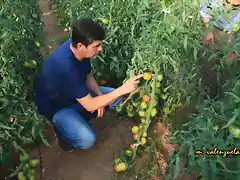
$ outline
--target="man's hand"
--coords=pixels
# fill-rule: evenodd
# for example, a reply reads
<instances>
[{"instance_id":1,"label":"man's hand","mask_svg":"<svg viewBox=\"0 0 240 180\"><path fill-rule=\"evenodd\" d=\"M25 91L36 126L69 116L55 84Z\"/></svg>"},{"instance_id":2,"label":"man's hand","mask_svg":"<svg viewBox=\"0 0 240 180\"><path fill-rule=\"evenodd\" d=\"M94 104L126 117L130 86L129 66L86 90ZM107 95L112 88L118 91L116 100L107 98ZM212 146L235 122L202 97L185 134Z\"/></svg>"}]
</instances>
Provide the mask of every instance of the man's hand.
<instances>
[{"instance_id":1,"label":"man's hand","mask_svg":"<svg viewBox=\"0 0 240 180\"><path fill-rule=\"evenodd\" d=\"M205 38L205 44L208 49L209 45L209 43L211 40L213 45L214 43L214 36L212 32L209 32L207 36Z\"/></svg>"},{"instance_id":2,"label":"man's hand","mask_svg":"<svg viewBox=\"0 0 240 180\"><path fill-rule=\"evenodd\" d=\"M124 95L132 92L137 89L139 82L138 78L139 79L143 77L143 74L141 74L139 75L134 76L126 81L120 88L121 93Z\"/></svg>"},{"instance_id":3,"label":"man's hand","mask_svg":"<svg viewBox=\"0 0 240 180\"><path fill-rule=\"evenodd\" d=\"M238 57L236 53L233 51L231 52L229 52L228 55L228 60L232 61L233 60L234 60Z\"/></svg>"},{"instance_id":4,"label":"man's hand","mask_svg":"<svg viewBox=\"0 0 240 180\"><path fill-rule=\"evenodd\" d=\"M97 119L98 118L102 117L105 111L105 107L101 107L103 108L99 108L97 111L98 111ZM100 91L96 94L99 96L100 96L104 94ZM92 113L95 112L95 111L92 111Z\"/></svg>"},{"instance_id":5,"label":"man's hand","mask_svg":"<svg viewBox=\"0 0 240 180\"><path fill-rule=\"evenodd\" d=\"M97 111L98 111L98 114L96 118L98 118L102 117L105 111L105 107L101 107L103 108L99 108ZM90 112L92 113L96 111L94 111Z\"/></svg>"}]
</instances>

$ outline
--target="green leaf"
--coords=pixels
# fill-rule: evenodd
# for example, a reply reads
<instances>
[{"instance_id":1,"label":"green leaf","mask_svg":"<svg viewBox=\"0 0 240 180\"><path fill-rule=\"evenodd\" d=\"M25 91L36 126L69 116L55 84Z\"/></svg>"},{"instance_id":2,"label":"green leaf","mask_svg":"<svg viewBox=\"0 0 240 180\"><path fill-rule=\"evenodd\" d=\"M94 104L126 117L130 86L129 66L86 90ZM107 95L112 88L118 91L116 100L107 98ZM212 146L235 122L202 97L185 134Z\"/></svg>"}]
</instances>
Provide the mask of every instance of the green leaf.
<instances>
[{"instance_id":1,"label":"green leaf","mask_svg":"<svg viewBox=\"0 0 240 180\"><path fill-rule=\"evenodd\" d=\"M9 132L8 130L3 131L7 134L6 135L10 137L11 139L12 136Z\"/></svg>"},{"instance_id":2,"label":"green leaf","mask_svg":"<svg viewBox=\"0 0 240 180\"><path fill-rule=\"evenodd\" d=\"M236 95L233 93L229 92L225 92L225 94L228 94L232 96L235 100L234 101L235 103L239 103L240 101L240 97Z\"/></svg>"},{"instance_id":3,"label":"green leaf","mask_svg":"<svg viewBox=\"0 0 240 180\"><path fill-rule=\"evenodd\" d=\"M9 103L9 100L5 98L0 98L0 102L3 103L0 107L0 109L2 109L6 108Z\"/></svg>"},{"instance_id":4,"label":"green leaf","mask_svg":"<svg viewBox=\"0 0 240 180\"><path fill-rule=\"evenodd\" d=\"M10 130L15 130L15 128L12 128L12 127L1 124L0 123L0 128Z\"/></svg>"},{"instance_id":5,"label":"green leaf","mask_svg":"<svg viewBox=\"0 0 240 180\"><path fill-rule=\"evenodd\" d=\"M194 46L194 60L196 61L197 60L198 50L196 46Z\"/></svg>"},{"instance_id":6,"label":"green leaf","mask_svg":"<svg viewBox=\"0 0 240 180\"><path fill-rule=\"evenodd\" d=\"M179 155L177 155L176 160L174 172L174 178L175 180L178 176L180 172L180 159Z\"/></svg>"},{"instance_id":7,"label":"green leaf","mask_svg":"<svg viewBox=\"0 0 240 180\"><path fill-rule=\"evenodd\" d=\"M216 165L216 161L210 160L210 164L212 172L212 176L211 180L215 179L216 178L216 171L217 173ZM213 175L214 173L215 175L215 176Z\"/></svg>"},{"instance_id":8,"label":"green leaf","mask_svg":"<svg viewBox=\"0 0 240 180\"><path fill-rule=\"evenodd\" d=\"M5 138L5 134L0 134L0 139L4 139ZM0 145L0 147L1 147L1 146Z\"/></svg>"},{"instance_id":9,"label":"green leaf","mask_svg":"<svg viewBox=\"0 0 240 180\"><path fill-rule=\"evenodd\" d=\"M184 49L187 51L188 36L186 35L185 34L184 45Z\"/></svg>"},{"instance_id":10,"label":"green leaf","mask_svg":"<svg viewBox=\"0 0 240 180\"><path fill-rule=\"evenodd\" d=\"M32 132L32 136L35 140L36 138L36 132L37 134L36 130L37 131L35 126L33 126L31 132L32 130L31 134Z\"/></svg>"},{"instance_id":11,"label":"green leaf","mask_svg":"<svg viewBox=\"0 0 240 180\"><path fill-rule=\"evenodd\" d=\"M2 33L1 38L2 39L4 39L8 37L9 35L7 31L6 31Z\"/></svg>"},{"instance_id":12,"label":"green leaf","mask_svg":"<svg viewBox=\"0 0 240 180\"><path fill-rule=\"evenodd\" d=\"M221 128L222 129L228 128L228 127L234 123L237 118L239 114L240 110L238 110L240 109L236 110L234 115L233 116L228 122L226 125Z\"/></svg>"},{"instance_id":13,"label":"green leaf","mask_svg":"<svg viewBox=\"0 0 240 180\"><path fill-rule=\"evenodd\" d=\"M104 60L101 56L97 56L98 59L105 64L106 64L106 60L105 62Z\"/></svg>"},{"instance_id":14,"label":"green leaf","mask_svg":"<svg viewBox=\"0 0 240 180\"><path fill-rule=\"evenodd\" d=\"M204 178L204 179L209 180L209 167L208 162L209 161L203 160L201 162L201 171L203 172L201 172Z\"/></svg>"},{"instance_id":15,"label":"green leaf","mask_svg":"<svg viewBox=\"0 0 240 180\"><path fill-rule=\"evenodd\" d=\"M16 141L13 141L12 143L17 152L22 153L26 153L24 149L23 149L18 145Z\"/></svg>"},{"instance_id":16,"label":"green leaf","mask_svg":"<svg viewBox=\"0 0 240 180\"><path fill-rule=\"evenodd\" d=\"M45 139L43 134L41 133L43 132L39 132L39 136L40 136L42 141L46 146L50 147L50 145L46 139Z\"/></svg>"}]
</instances>

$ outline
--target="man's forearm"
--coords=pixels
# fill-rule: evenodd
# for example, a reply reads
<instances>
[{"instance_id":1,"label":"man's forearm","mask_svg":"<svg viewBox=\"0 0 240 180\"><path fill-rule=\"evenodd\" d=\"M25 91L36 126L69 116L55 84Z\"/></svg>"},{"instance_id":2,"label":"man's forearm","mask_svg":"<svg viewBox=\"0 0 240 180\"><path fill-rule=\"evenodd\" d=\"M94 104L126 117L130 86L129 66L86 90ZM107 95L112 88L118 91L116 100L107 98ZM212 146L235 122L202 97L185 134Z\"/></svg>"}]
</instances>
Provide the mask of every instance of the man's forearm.
<instances>
[{"instance_id":1,"label":"man's forearm","mask_svg":"<svg viewBox=\"0 0 240 180\"><path fill-rule=\"evenodd\" d=\"M91 91L97 95L99 95L97 96L103 95L103 94L100 89L95 79L92 75L93 74L89 74L87 80L87 85L90 90ZM120 97L118 96L116 98L112 99L112 102L111 100L108 104L104 105L106 106L112 103L117 99ZM102 105L100 108L103 107Z\"/></svg>"},{"instance_id":2,"label":"man's forearm","mask_svg":"<svg viewBox=\"0 0 240 180\"><path fill-rule=\"evenodd\" d=\"M89 111L94 111L98 109L106 106L110 104L111 104L111 102L123 95L122 90L121 92L121 88L117 88L117 89L107 94L102 95L94 97L89 101L88 102L84 107ZM79 102L81 103L80 100Z\"/></svg>"},{"instance_id":3,"label":"man's forearm","mask_svg":"<svg viewBox=\"0 0 240 180\"><path fill-rule=\"evenodd\" d=\"M87 85L91 92L95 93L97 95L102 95L103 94L100 89L95 79L91 73L87 76Z\"/></svg>"}]
</instances>

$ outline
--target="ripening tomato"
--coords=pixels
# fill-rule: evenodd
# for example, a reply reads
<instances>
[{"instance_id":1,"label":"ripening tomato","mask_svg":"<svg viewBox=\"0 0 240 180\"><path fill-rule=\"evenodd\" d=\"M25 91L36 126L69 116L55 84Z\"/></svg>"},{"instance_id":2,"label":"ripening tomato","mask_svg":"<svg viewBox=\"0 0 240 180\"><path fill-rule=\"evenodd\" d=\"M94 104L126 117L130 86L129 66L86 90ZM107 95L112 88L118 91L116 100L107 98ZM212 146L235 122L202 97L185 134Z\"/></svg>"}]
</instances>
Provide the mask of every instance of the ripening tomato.
<instances>
[{"instance_id":1,"label":"ripening tomato","mask_svg":"<svg viewBox=\"0 0 240 180\"><path fill-rule=\"evenodd\" d=\"M144 95L142 98L144 102L148 103L150 101L150 97L148 95Z\"/></svg>"},{"instance_id":2,"label":"ripening tomato","mask_svg":"<svg viewBox=\"0 0 240 180\"><path fill-rule=\"evenodd\" d=\"M150 80L152 77L153 76L149 73L144 73L143 78L146 80Z\"/></svg>"}]
</instances>

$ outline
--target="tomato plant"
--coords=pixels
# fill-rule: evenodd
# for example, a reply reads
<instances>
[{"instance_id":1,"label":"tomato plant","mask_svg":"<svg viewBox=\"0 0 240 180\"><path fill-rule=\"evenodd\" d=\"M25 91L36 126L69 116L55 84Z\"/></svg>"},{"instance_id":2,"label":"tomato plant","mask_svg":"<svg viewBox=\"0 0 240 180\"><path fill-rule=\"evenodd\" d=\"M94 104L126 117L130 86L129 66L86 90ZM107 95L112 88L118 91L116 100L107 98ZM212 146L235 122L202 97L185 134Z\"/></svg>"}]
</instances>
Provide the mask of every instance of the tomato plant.
<instances>
[{"instance_id":1,"label":"tomato plant","mask_svg":"<svg viewBox=\"0 0 240 180\"><path fill-rule=\"evenodd\" d=\"M169 162L168 179L172 179L177 176L180 172L185 172L193 170L198 174L198 176L204 179L235 179L239 176L240 164L238 155L231 154L224 156L224 154L216 155L195 155L195 152L199 150L205 153L208 150L212 150L216 148L223 151L230 151L239 146L239 140L240 124L239 120L240 116L240 101L239 97L240 93L240 78L239 76L226 85L225 96L218 100L219 101L208 100L202 105L198 107L198 114L191 114L187 123L183 124L182 128L174 133L174 137L171 138L171 141L179 145L178 153L173 154L171 159ZM179 162L180 156L187 157L186 167L181 171ZM174 172L170 169L178 169Z\"/></svg>"},{"instance_id":2,"label":"tomato plant","mask_svg":"<svg viewBox=\"0 0 240 180\"><path fill-rule=\"evenodd\" d=\"M0 93L0 115L1 119L0 124L0 164L9 167L10 178L15 175L22 169L15 170L11 162L10 152L9 150L12 145L18 153L23 154L27 153L23 146L37 142L41 139L45 141L42 131L46 121L37 114L35 105L33 100L34 96L34 89L38 72L42 61L42 57L40 51L40 47L44 47L42 42L43 38L43 27L40 20L40 12L38 8L37 1L33 0L27 0L23 2L18 0L13 2L7 1L2 1L0 5L0 16L1 20L0 39L1 44L0 47L0 84L1 88Z\"/></svg>"},{"instance_id":3,"label":"tomato plant","mask_svg":"<svg viewBox=\"0 0 240 180\"><path fill-rule=\"evenodd\" d=\"M139 146L144 146L147 142L147 132L150 124L153 118L155 118L158 114L159 108L157 107L159 100L159 93L163 93L161 90L162 86L156 87L156 83L161 85L163 79L162 74L159 74L160 70L156 63L154 69L151 73L147 72L144 73L144 77L139 88L132 93L130 95L124 102L117 107L117 110L120 111L125 107L127 112L128 116L131 115L130 117L138 116L141 120L141 123L137 126L132 127L133 138L133 142L129 145L129 149L122 151L120 157L115 162L115 169L117 172L124 171L130 167L134 161L138 151L137 151ZM121 163L125 163L126 168L117 168ZM128 104L125 106L126 103Z\"/></svg>"}]
</instances>

